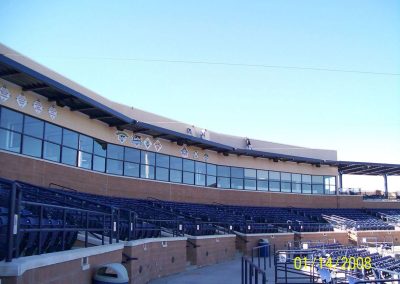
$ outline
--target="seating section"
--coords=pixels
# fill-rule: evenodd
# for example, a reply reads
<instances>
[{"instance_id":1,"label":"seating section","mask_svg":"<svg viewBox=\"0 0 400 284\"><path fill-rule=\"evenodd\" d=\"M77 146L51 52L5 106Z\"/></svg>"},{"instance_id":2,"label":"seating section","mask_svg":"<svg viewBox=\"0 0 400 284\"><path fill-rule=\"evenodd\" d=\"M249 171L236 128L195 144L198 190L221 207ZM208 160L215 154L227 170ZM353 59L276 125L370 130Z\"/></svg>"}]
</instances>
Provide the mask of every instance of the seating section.
<instances>
[{"instance_id":1,"label":"seating section","mask_svg":"<svg viewBox=\"0 0 400 284\"><path fill-rule=\"evenodd\" d=\"M316 221L321 221L325 219L331 223L340 227L347 229L359 231L368 230L394 230L395 226L385 223L381 218L377 218L376 215L372 214L360 209L296 209L295 211L299 214L306 216Z\"/></svg>"}]
</instances>

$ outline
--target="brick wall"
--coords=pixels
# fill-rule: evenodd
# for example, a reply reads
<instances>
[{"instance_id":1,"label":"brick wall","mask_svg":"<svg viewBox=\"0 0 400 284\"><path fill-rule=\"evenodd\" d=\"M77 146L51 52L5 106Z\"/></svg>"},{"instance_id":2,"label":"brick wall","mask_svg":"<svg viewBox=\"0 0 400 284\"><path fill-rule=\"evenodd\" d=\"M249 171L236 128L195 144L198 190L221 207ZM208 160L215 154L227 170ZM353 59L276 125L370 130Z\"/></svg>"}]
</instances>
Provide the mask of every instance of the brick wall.
<instances>
[{"instance_id":1,"label":"brick wall","mask_svg":"<svg viewBox=\"0 0 400 284\"><path fill-rule=\"evenodd\" d=\"M187 258L189 262L193 265L203 266L218 263L229 260L234 258L236 252L236 248L235 244L236 236L234 235L222 235L220 236L212 236L190 237L188 238L187 251Z\"/></svg>"}]
</instances>

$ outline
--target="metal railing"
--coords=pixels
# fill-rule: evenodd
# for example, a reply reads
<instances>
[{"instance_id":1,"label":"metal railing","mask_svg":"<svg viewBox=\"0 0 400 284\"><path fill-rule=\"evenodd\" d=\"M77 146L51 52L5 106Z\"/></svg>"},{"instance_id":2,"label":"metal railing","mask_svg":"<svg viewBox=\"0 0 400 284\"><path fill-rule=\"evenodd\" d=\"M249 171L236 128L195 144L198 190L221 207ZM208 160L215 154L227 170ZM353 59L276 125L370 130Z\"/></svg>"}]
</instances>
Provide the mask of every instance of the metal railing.
<instances>
[{"instance_id":1,"label":"metal railing","mask_svg":"<svg viewBox=\"0 0 400 284\"><path fill-rule=\"evenodd\" d=\"M271 247L271 244L265 244L252 248L251 253L251 257L242 256L241 269L241 278L242 284L250 284L254 283L256 284L260 283L264 284L267 283L267 262L270 269L272 266L272 260L275 250L275 245Z\"/></svg>"}]
</instances>

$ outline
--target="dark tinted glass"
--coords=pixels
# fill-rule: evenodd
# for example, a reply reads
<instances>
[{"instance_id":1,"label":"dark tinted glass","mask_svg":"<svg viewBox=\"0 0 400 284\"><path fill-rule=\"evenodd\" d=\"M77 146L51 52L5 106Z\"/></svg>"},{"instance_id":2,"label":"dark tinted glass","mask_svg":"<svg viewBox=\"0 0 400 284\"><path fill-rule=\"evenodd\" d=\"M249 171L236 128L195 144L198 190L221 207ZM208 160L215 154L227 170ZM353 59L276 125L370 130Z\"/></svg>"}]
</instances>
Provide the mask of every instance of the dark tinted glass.
<instances>
[{"instance_id":1,"label":"dark tinted glass","mask_svg":"<svg viewBox=\"0 0 400 284\"><path fill-rule=\"evenodd\" d=\"M111 144L108 144L107 149L107 157L110 158L114 159L123 160L124 154L124 148L123 146L119 146Z\"/></svg>"},{"instance_id":2,"label":"dark tinted glass","mask_svg":"<svg viewBox=\"0 0 400 284\"><path fill-rule=\"evenodd\" d=\"M23 138L23 146L22 153L31 156L38 157L40 158L41 157L42 147L42 140L27 136L24 135Z\"/></svg>"},{"instance_id":3,"label":"dark tinted glass","mask_svg":"<svg viewBox=\"0 0 400 284\"><path fill-rule=\"evenodd\" d=\"M140 163L140 150L132 148L125 147L125 161L137 163Z\"/></svg>"},{"instance_id":4,"label":"dark tinted glass","mask_svg":"<svg viewBox=\"0 0 400 284\"><path fill-rule=\"evenodd\" d=\"M65 147L63 147L62 150L62 163L69 165L71 165L76 166L76 162L77 152L76 150Z\"/></svg>"},{"instance_id":5,"label":"dark tinted glass","mask_svg":"<svg viewBox=\"0 0 400 284\"><path fill-rule=\"evenodd\" d=\"M186 159L183 159L183 170L186 171L190 172L194 172L194 161Z\"/></svg>"},{"instance_id":6,"label":"dark tinted glass","mask_svg":"<svg viewBox=\"0 0 400 284\"><path fill-rule=\"evenodd\" d=\"M20 152L21 144L21 134L14 132L2 129L0 129L0 149L4 149L5 150L19 153Z\"/></svg>"},{"instance_id":7,"label":"dark tinted glass","mask_svg":"<svg viewBox=\"0 0 400 284\"><path fill-rule=\"evenodd\" d=\"M140 164L125 162L124 165L124 175L127 176L135 177L139 177Z\"/></svg>"},{"instance_id":8,"label":"dark tinted glass","mask_svg":"<svg viewBox=\"0 0 400 284\"><path fill-rule=\"evenodd\" d=\"M62 138L62 128L54 125L52 124L46 123L45 126L45 132L44 139L58 144L61 144Z\"/></svg>"},{"instance_id":9,"label":"dark tinted glass","mask_svg":"<svg viewBox=\"0 0 400 284\"><path fill-rule=\"evenodd\" d=\"M154 179L154 168L153 166L145 165L141 165L141 173L140 171L141 178L152 179Z\"/></svg>"},{"instance_id":10,"label":"dark tinted glass","mask_svg":"<svg viewBox=\"0 0 400 284\"><path fill-rule=\"evenodd\" d=\"M217 180L217 187L220 188L230 188L230 179L228 178L222 177L218 177Z\"/></svg>"},{"instance_id":11,"label":"dark tinted glass","mask_svg":"<svg viewBox=\"0 0 400 284\"><path fill-rule=\"evenodd\" d=\"M170 173L170 181L172 182L181 183L182 181L182 171L176 170L172 170L171 168Z\"/></svg>"},{"instance_id":12,"label":"dark tinted glass","mask_svg":"<svg viewBox=\"0 0 400 284\"><path fill-rule=\"evenodd\" d=\"M107 143L103 141L94 139L94 154L98 156L105 157L106 157L107 151Z\"/></svg>"},{"instance_id":13,"label":"dark tinted glass","mask_svg":"<svg viewBox=\"0 0 400 284\"><path fill-rule=\"evenodd\" d=\"M182 158L172 157L170 157L170 167L171 169L182 170Z\"/></svg>"},{"instance_id":14,"label":"dark tinted glass","mask_svg":"<svg viewBox=\"0 0 400 284\"><path fill-rule=\"evenodd\" d=\"M94 155L93 158L93 170L101 172L105 172L105 167L106 159L103 157Z\"/></svg>"},{"instance_id":15,"label":"dark tinted glass","mask_svg":"<svg viewBox=\"0 0 400 284\"><path fill-rule=\"evenodd\" d=\"M167 168L169 167L169 156L161 154L156 154L156 164L158 167L162 167Z\"/></svg>"},{"instance_id":16,"label":"dark tinted glass","mask_svg":"<svg viewBox=\"0 0 400 284\"><path fill-rule=\"evenodd\" d=\"M91 153L93 152L93 139L90 137L83 135L79 135L79 149L86 152Z\"/></svg>"},{"instance_id":17,"label":"dark tinted glass","mask_svg":"<svg viewBox=\"0 0 400 284\"><path fill-rule=\"evenodd\" d=\"M118 175L122 175L123 173L123 162L118 160L107 159L107 173Z\"/></svg>"},{"instance_id":18,"label":"dark tinted glass","mask_svg":"<svg viewBox=\"0 0 400 284\"><path fill-rule=\"evenodd\" d=\"M159 180L164 181L168 181L169 179L169 170L167 168L157 167L156 170L156 179Z\"/></svg>"},{"instance_id":19,"label":"dark tinted glass","mask_svg":"<svg viewBox=\"0 0 400 284\"><path fill-rule=\"evenodd\" d=\"M61 149L60 145L45 141L44 143L43 158L49 160L57 162L61 161L60 160L60 153Z\"/></svg>"},{"instance_id":20,"label":"dark tinted glass","mask_svg":"<svg viewBox=\"0 0 400 284\"><path fill-rule=\"evenodd\" d=\"M4 108L1 109L0 123L1 127L6 128L10 130L21 132L22 132L23 120L23 115L20 113Z\"/></svg>"},{"instance_id":21,"label":"dark tinted glass","mask_svg":"<svg viewBox=\"0 0 400 284\"><path fill-rule=\"evenodd\" d=\"M216 176L216 165L211 164L207 164L207 175L212 175Z\"/></svg>"},{"instance_id":22,"label":"dark tinted glass","mask_svg":"<svg viewBox=\"0 0 400 284\"><path fill-rule=\"evenodd\" d=\"M194 173L190 172L183 172L183 183L188 184L194 184Z\"/></svg>"},{"instance_id":23,"label":"dark tinted glass","mask_svg":"<svg viewBox=\"0 0 400 284\"><path fill-rule=\"evenodd\" d=\"M155 153L143 151L141 153L141 162L142 164L151 165L155 165Z\"/></svg>"},{"instance_id":24,"label":"dark tinted glass","mask_svg":"<svg viewBox=\"0 0 400 284\"><path fill-rule=\"evenodd\" d=\"M78 133L65 129L63 129L63 145L66 146L76 149L77 149L78 145Z\"/></svg>"},{"instance_id":25,"label":"dark tinted glass","mask_svg":"<svg viewBox=\"0 0 400 284\"><path fill-rule=\"evenodd\" d=\"M92 161L92 154L87 153L82 151L79 151L78 158L78 167L84 168L87 169L91 169Z\"/></svg>"},{"instance_id":26,"label":"dark tinted glass","mask_svg":"<svg viewBox=\"0 0 400 284\"><path fill-rule=\"evenodd\" d=\"M218 176L229 177L230 177L230 167L226 166L217 166L217 172Z\"/></svg>"},{"instance_id":27,"label":"dark tinted glass","mask_svg":"<svg viewBox=\"0 0 400 284\"><path fill-rule=\"evenodd\" d=\"M25 116L24 125L24 133L31 136L42 139L43 138L44 126L44 122L35 118L33 118L29 116Z\"/></svg>"}]
</instances>

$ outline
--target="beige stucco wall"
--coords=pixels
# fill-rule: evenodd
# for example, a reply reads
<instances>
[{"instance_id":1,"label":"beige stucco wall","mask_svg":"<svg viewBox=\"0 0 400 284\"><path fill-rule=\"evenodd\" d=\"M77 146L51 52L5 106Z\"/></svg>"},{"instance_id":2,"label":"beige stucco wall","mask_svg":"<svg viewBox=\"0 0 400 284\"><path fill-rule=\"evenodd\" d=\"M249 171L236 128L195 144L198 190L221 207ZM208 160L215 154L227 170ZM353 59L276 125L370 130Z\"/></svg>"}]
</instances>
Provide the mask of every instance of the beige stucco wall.
<instances>
[{"instance_id":1,"label":"beige stucco wall","mask_svg":"<svg viewBox=\"0 0 400 284\"><path fill-rule=\"evenodd\" d=\"M57 107L54 102L50 102L45 98L31 91L23 92L28 102L26 106L22 108L17 104L16 97L21 94L22 88L4 80L0 79L0 85L5 85L12 95L7 101L0 103L3 105L16 110L53 123L105 141L110 143L121 144L118 140L116 135L117 129L97 120L91 119L87 116L77 111L70 111L68 107ZM337 168L326 166L317 167L307 164L299 164L292 162L274 162L268 159L248 157L246 156L230 155L227 157L214 151L203 150L196 147L188 147L190 159L202 161L204 154L207 153L209 157L208 162L217 164L270 170L283 171L295 173L311 174L316 175L337 175ZM159 153L167 154L180 157L181 146L164 139L158 138L162 145L162 147ZM43 106L43 111L39 114L34 111L33 104L36 100L40 100ZM57 110L57 116L53 121L49 115L48 110L50 106L55 106ZM143 140L149 137L153 144L148 150L155 152L154 143L157 139L141 134ZM128 139L123 145L135 148L130 139ZM198 151L198 159L193 158L194 151ZM131 137L134 134L130 131L124 131ZM143 145L136 148L145 149Z\"/></svg>"}]
</instances>

